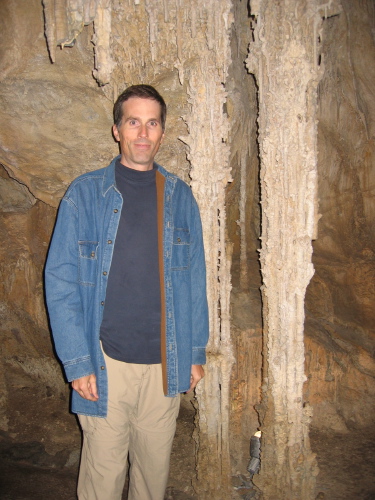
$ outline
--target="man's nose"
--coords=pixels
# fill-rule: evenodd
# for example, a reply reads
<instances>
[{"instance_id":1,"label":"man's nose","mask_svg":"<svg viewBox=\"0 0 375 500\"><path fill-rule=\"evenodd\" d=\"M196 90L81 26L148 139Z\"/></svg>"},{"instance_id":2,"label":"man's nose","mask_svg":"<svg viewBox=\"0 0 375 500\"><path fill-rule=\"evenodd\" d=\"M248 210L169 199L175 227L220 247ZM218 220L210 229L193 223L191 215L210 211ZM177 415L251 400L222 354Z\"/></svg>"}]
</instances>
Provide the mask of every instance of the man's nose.
<instances>
[{"instance_id":1,"label":"man's nose","mask_svg":"<svg viewBox=\"0 0 375 500\"><path fill-rule=\"evenodd\" d=\"M147 125L145 124L141 124L139 130L139 137L147 137L148 133Z\"/></svg>"}]
</instances>

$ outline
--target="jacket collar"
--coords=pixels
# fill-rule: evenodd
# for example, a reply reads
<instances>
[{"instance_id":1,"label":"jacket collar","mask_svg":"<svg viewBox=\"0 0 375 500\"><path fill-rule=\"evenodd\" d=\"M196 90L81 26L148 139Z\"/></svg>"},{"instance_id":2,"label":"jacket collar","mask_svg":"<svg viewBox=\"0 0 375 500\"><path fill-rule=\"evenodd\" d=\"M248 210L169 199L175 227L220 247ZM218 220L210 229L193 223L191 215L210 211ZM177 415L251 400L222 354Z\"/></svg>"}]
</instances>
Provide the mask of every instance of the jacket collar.
<instances>
[{"instance_id":1,"label":"jacket collar","mask_svg":"<svg viewBox=\"0 0 375 500\"><path fill-rule=\"evenodd\" d=\"M105 197L111 187L116 188L115 175L115 169L116 161L121 158L121 155L117 155L112 161L108 167L104 169L103 184L103 189L102 193ZM168 177L168 172L161 166L155 162L156 168L164 177Z\"/></svg>"},{"instance_id":2,"label":"jacket collar","mask_svg":"<svg viewBox=\"0 0 375 500\"><path fill-rule=\"evenodd\" d=\"M111 187L112 187L116 188L115 177L115 167L117 159L120 159L120 155L117 155L112 161L109 166L105 169L104 168L103 185L103 196L106 196L107 193Z\"/></svg>"}]
</instances>

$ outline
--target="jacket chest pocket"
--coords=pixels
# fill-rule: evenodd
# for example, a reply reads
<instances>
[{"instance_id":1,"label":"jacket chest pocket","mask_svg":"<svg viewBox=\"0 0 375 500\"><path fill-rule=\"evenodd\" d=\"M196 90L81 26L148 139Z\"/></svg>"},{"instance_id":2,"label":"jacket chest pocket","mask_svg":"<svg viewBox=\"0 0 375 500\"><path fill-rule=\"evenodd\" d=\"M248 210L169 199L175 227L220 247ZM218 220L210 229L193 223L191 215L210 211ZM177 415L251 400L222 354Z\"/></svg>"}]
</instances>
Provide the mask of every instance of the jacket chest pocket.
<instances>
[{"instance_id":1,"label":"jacket chest pocket","mask_svg":"<svg viewBox=\"0 0 375 500\"><path fill-rule=\"evenodd\" d=\"M186 229L174 228L173 239L172 251L171 270L181 270L188 269L190 265L190 232Z\"/></svg>"},{"instance_id":2,"label":"jacket chest pocket","mask_svg":"<svg viewBox=\"0 0 375 500\"><path fill-rule=\"evenodd\" d=\"M97 272L98 258L97 260L98 246L98 242L88 241L78 241L79 251L79 282L84 285L95 286Z\"/></svg>"}]
</instances>

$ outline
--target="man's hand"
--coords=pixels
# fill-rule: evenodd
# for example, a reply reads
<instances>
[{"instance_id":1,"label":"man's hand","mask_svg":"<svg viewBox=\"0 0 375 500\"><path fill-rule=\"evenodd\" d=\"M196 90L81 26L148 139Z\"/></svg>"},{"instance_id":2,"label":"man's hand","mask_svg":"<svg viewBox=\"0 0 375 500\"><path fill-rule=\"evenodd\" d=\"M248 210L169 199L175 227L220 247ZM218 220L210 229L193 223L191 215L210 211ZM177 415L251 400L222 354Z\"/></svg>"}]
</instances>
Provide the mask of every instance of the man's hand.
<instances>
[{"instance_id":1,"label":"man's hand","mask_svg":"<svg viewBox=\"0 0 375 500\"><path fill-rule=\"evenodd\" d=\"M204 377L204 370L202 365L192 365L191 370L190 389L186 392L188 393L192 391L196 386L200 380Z\"/></svg>"},{"instance_id":2,"label":"man's hand","mask_svg":"<svg viewBox=\"0 0 375 500\"><path fill-rule=\"evenodd\" d=\"M98 394L96 380L96 375L92 374L72 381L72 386L75 391L83 398L92 401L97 401L99 397Z\"/></svg>"}]
</instances>

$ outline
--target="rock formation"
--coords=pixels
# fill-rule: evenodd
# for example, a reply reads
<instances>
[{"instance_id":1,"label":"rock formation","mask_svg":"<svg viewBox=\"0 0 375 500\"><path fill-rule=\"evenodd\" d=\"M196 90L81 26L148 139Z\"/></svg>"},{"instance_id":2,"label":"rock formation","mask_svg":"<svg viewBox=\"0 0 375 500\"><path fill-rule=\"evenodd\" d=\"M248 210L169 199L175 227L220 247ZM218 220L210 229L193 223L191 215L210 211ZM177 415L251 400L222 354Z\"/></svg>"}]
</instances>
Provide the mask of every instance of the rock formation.
<instances>
[{"instance_id":1,"label":"rock formation","mask_svg":"<svg viewBox=\"0 0 375 500\"><path fill-rule=\"evenodd\" d=\"M261 0L161 0L0 0L2 42L0 46L0 133L1 313L0 426L5 443L30 443L43 447L50 463L71 462L80 440L75 420L68 413L69 390L53 353L43 295L43 268L58 204L69 183L80 173L104 166L119 151L111 135L113 101L128 84L145 82L154 85L166 98L168 107L167 134L157 160L190 184L201 210L205 238L211 327L206 376L196 392L197 477L193 483L200 499L236 498L231 476L247 473L250 436L260 428L262 432L261 470L254 481L266 499L315 499L316 460L309 443L309 425L343 432L373 423L375 386L374 335L375 314L374 187L375 52L373 39L375 11L373 1Z\"/></svg>"}]
</instances>

